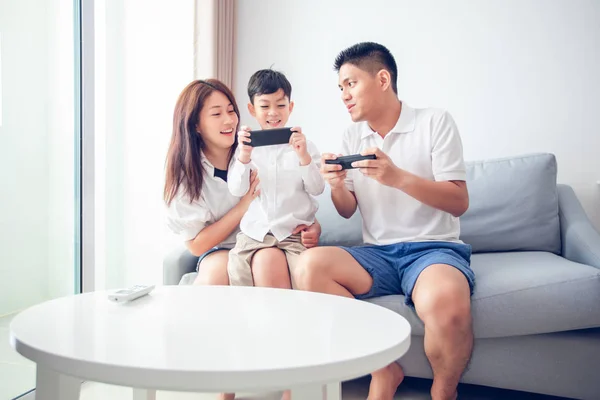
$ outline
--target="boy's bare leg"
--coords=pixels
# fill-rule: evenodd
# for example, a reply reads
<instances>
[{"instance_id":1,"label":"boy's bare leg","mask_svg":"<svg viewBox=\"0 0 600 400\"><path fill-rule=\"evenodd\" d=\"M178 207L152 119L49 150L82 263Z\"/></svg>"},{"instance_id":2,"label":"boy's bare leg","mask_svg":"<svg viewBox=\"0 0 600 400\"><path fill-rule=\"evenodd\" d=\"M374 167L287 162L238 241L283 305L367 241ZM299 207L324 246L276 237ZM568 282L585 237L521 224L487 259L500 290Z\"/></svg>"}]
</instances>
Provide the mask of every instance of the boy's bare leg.
<instances>
[{"instance_id":1,"label":"boy's bare leg","mask_svg":"<svg viewBox=\"0 0 600 400\"><path fill-rule=\"evenodd\" d=\"M466 367L470 358L473 344L470 301L470 290L468 282L464 275L457 269L448 265L436 264L427 268L420 274L412 294L412 298L417 312L425 327L425 352L432 367L434 378L431 394L433 400L453 400L457 398L457 387L462 374Z\"/></svg>"},{"instance_id":2,"label":"boy's bare leg","mask_svg":"<svg viewBox=\"0 0 600 400\"><path fill-rule=\"evenodd\" d=\"M251 266L255 286L260 287L267 287L291 289L291 283L287 260L283 251L275 247L263 249L257 251L252 259Z\"/></svg>"},{"instance_id":3,"label":"boy's bare leg","mask_svg":"<svg viewBox=\"0 0 600 400\"><path fill-rule=\"evenodd\" d=\"M337 247L318 247L304 251L300 256L297 280L300 289L343 296L352 298L356 295L367 293L371 288L373 281L369 273L346 251ZM370 387L368 400L391 400L404 377L401 366L395 362L373 373Z\"/></svg>"}]
</instances>

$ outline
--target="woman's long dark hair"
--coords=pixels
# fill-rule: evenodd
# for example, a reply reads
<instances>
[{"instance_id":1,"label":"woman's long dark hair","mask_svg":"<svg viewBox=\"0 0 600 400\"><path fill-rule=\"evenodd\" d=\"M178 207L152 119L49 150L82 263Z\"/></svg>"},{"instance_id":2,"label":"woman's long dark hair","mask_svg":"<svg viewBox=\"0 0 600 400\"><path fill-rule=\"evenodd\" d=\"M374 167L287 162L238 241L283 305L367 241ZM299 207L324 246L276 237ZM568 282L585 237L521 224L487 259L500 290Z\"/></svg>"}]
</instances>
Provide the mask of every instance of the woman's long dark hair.
<instances>
[{"instance_id":1,"label":"woman's long dark hair","mask_svg":"<svg viewBox=\"0 0 600 400\"><path fill-rule=\"evenodd\" d=\"M168 206L177 194L182 185L185 195L192 201L200 198L203 180L201 160L201 151L206 146L196 127L200 123L199 119L200 113L208 97L215 91L223 93L230 101L238 118L239 125L240 113L232 92L226 85L216 79L196 80L187 85L179 96L174 111L172 136L166 159L166 177L163 197ZM237 146L237 139L230 149L228 161L234 156ZM234 129L234 135L237 130L237 125Z\"/></svg>"}]
</instances>

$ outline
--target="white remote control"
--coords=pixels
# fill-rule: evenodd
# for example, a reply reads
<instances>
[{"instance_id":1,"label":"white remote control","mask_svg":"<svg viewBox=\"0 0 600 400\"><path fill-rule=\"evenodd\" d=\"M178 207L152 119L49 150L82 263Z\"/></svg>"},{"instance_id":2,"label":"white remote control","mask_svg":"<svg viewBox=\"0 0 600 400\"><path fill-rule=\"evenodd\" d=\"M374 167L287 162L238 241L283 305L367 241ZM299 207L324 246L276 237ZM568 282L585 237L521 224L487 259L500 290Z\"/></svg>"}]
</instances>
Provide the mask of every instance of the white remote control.
<instances>
[{"instance_id":1,"label":"white remote control","mask_svg":"<svg viewBox=\"0 0 600 400\"><path fill-rule=\"evenodd\" d=\"M116 302L124 302L131 301L148 294L155 288L155 285L135 285L129 288L119 290L112 292L110 292L108 296L109 300Z\"/></svg>"}]
</instances>

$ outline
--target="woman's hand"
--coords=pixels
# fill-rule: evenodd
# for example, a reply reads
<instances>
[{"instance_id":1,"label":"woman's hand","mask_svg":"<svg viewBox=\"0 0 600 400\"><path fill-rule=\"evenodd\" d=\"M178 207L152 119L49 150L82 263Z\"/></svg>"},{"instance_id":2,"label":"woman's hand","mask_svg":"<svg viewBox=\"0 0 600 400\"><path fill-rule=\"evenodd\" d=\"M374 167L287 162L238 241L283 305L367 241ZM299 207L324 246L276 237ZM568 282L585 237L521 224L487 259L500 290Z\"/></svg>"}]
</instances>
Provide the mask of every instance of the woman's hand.
<instances>
[{"instance_id":1,"label":"woman's hand","mask_svg":"<svg viewBox=\"0 0 600 400\"><path fill-rule=\"evenodd\" d=\"M247 209L252 201L260 194L260 190L257 187L260 181L256 170L252 170L250 176L250 186L247 193L241 198L240 203L243 204L245 209Z\"/></svg>"}]
</instances>

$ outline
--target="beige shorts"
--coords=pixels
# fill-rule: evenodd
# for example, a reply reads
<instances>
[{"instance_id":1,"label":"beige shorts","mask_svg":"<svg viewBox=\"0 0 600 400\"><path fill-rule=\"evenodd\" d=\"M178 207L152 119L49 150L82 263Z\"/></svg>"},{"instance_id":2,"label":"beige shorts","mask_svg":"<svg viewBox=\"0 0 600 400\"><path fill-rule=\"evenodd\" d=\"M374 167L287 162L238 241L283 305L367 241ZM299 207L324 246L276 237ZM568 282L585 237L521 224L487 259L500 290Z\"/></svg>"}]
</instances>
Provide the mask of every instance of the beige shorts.
<instances>
[{"instance_id":1,"label":"beige shorts","mask_svg":"<svg viewBox=\"0 0 600 400\"><path fill-rule=\"evenodd\" d=\"M280 242L270 233L266 235L263 242L257 241L240 232L236 237L236 246L229 252L228 271L230 285L235 286L254 286L254 282L251 267L251 262L254 255L260 249L275 247L284 251L287 261L291 279L292 288L297 288L294 279L294 272L297 267L299 256L306 249L301 242L301 234L296 234L292 235Z\"/></svg>"}]
</instances>

